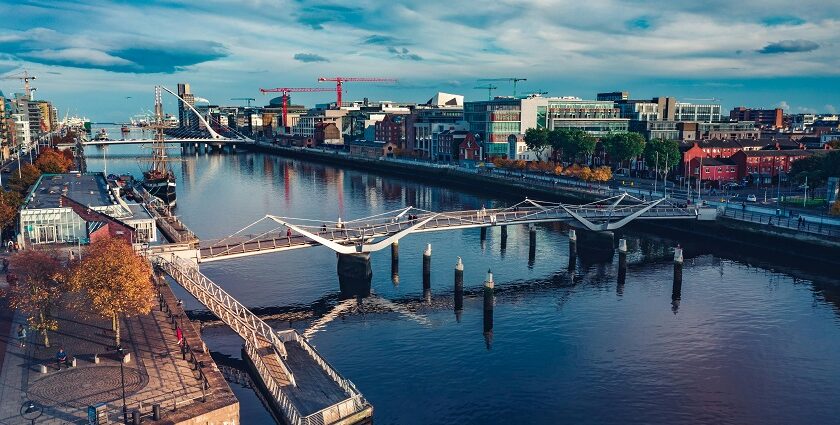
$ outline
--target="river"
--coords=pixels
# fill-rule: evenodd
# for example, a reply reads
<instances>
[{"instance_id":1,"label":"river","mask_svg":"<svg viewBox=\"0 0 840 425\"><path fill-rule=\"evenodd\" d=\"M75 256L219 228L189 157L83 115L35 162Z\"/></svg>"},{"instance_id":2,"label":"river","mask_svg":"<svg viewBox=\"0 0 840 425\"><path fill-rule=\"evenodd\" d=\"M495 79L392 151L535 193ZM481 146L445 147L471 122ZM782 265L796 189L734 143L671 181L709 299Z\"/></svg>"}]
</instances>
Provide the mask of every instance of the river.
<instances>
[{"instance_id":1,"label":"river","mask_svg":"<svg viewBox=\"0 0 840 425\"><path fill-rule=\"evenodd\" d=\"M399 280L392 280L389 249L371 256L373 274L371 298L343 300L339 295L335 253L322 247L202 264L202 271L249 307L261 307L272 313L297 312L270 322L275 328L293 327L308 334L313 345L374 404L376 424L449 424L558 423L603 424L837 423L836 394L840 393L840 285L829 276L814 275L806 266L781 269L759 261L692 248L692 241L677 241L641 233L625 232L630 248L624 285L617 284L618 256L579 256L570 271L567 229L557 224L537 226L537 249L530 262L527 228L511 226L505 249L501 247L499 229L491 229L482 245L478 229L412 235L400 241ZM411 205L432 211L511 205L513 201L260 153L185 153L174 166L178 183L178 214L201 238L219 238L239 230L267 214L328 220L358 218ZM240 358L241 340L226 327L208 327L202 332L210 350ZM136 157L149 152L137 147L108 147L107 171L141 174ZM271 423L271 417L250 389L234 386L241 403L243 423ZM481 287L489 268L494 274L496 296L493 333L484 333ZM453 312L453 269L458 256L463 258L466 296L460 321ZM673 294L672 248L680 242L687 250L680 295ZM427 243L432 245L431 295L423 297L421 255ZM101 148L87 147L89 171L101 171L105 165ZM203 309L194 300L183 294L188 309Z\"/></svg>"}]
</instances>

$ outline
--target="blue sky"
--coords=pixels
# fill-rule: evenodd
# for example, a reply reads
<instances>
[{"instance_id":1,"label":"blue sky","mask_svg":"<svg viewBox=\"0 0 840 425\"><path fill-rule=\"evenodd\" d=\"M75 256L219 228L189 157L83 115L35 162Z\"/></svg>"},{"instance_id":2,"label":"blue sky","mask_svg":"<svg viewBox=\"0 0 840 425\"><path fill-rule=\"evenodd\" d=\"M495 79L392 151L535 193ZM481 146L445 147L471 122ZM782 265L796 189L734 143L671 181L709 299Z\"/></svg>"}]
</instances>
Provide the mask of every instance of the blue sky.
<instances>
[{"instance_id":1,"label":"blue sky","mask_svg":"<svg viewBox=\"0 0 840 425\"><path fill-rule=\"evenodd\" d=\"M756 107L784 106L791 112L834 112L840 108L840 2L819 0L748 0L737 2L718 0L647 1L643 0L470 0L311 1L295 0L160 0L130 1L0 0L0 75L25 67L36 75L37 97L54 100L62 113L86 115L101 121L122 120L153 105L153 85L189 82L197 95L222 104L237 96L268 100L257 92L260 87L315 87L318 76L376 76L398 78L397 84L347 84L346 99L370 98L422 102L439 90L465 95L467 100L486 98L486 91L473 89L481 78L524 77L519 91L548 91L551 95L593 98L598 91L629 90L634 98L673 96L683 99L719 98L726 108L740 105ZM295 100L309 105L333 99L329 92L300 95ZM17 80L0 80L0 90L9 93L20 90ZM510 85L500 81L498 94L510 94Z\"/></svg>"}]
</instances>

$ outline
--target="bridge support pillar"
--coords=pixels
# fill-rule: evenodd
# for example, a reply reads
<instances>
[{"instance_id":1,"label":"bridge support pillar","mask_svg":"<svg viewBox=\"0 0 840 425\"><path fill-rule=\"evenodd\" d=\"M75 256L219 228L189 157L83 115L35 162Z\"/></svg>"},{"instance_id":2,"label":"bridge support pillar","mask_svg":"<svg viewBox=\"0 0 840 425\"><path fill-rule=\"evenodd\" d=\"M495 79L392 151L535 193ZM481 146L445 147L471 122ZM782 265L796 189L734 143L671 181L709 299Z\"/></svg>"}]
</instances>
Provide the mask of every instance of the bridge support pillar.
<instances>
[{"instance_id":1,"label":"bridge support pillar","mask_svg":"<svg viewBox=\"0 0 840 425\"><path fill-rule=\"evenodd\" d=\"M682 272L683 264L683 252L682 248L678 246L675 250L674 255L674 271L672 291L672 310L675 315L678 311L681 299Z\"/></svg>"},{"instance_id":2,"label":"bridge support pillar","mask_svg":"<svg viewBox=\"0 0 840 425\"><path fill-rule=\"evenodd\" d=\"M395 285L399 285L399 245L397 240L391 244L391 273L392 281Z\"/></svg>"},{"instance_id":3,"label":"bridge support pillar","mask_svg":"<svg viewBox=\"0 0 840 425\"><path fill-rule=\"evenodd\" d=\"M481 227L480 230L480 239L482 242L486 240L487 234L487 228L485 227Z\"/></svg>"},{"instance_id":4,"label":"bridge support pillar","mask_svg":"<svg viewBox=\"0 0 840 425\"><path fill-rule=\"evenodd\" d=\"M627 259L627 246L626 239L621 238L618 244L619 260L617 282L617 294L622 295L626 277Z\"/></svg>"},{"instance_id":5,"label":"bridge support pillar","mask_svg":"<svg viewBox=\"0 0 840 425\"><path fill-rule=\"evenodd\" d=\"M530 223L529 228L529 256L528 263L529 267L533 267L535 262L536 242L536 230L534 225Z\"/></svg>"},{"instance_id":6,"label":"bridge support pillar","mask_svg":"<svg viewBox=\"0 0 840 425\"><path fill-rule=\"evenodd\" d=\"M337 270L342 298L362 297L366 297L370 295L372 273L369 253L355 253L353 254L338 254Z\"/></svg>"},{"instance_id":7,"label":"bridge support pillar","mask_svg":"<svg viewBox=\"0 0 840 425\"><path fill-rule=\"evenodd\" d=\"M484 283L483 296L484 294L483 305L483 327L486 346L489 351L492 343L493 329L494 292L494 284L492 272L488 270L486 281Z\"/></svg>"},{"instance_id":8,"label":"bridge support pillar","mask_svg":"<svg viewBox=\"0 0 840 425\"><path fill-rule=\"evenodd\" d=\"M460 323L463 307L463 264L460 256L455 266L454 279L454 306L456 321Z\"/></svg>"},{"instance_id":9,"label":"bridge support pillar","mask_svg":"<svg viewBox=\"0 0 840 425\"><path fill-rule=\"evenodd\" d=\"M506 225L502 225L500 231L501 240L500 247L501 251L504 252L506 248L507 236L508 236L507 227Z\"/></svg>"},{"instance_id":10,"label":"bridge support pillar","mask_svg":"<svg viewBox=\"0 0 840 425\"><path fill-rule=\"evenodd\" d=\"M424 298L427 302L427 303L431 301L431 283L430 279L431 257L432 252L431 248L431 244L427 244L426 250L424 250L422 263L423 265L423 292Z\"/></svg>"},{"instance_id":11,"label":"bridge support pillar","mask_svg":"<svg viewBox=\"0 0 840 425\"><path fill-rule=\"evenodd\" d=\"M576 252L580 257L581 261L588 263L611 263L615 254L614 235L612 231L600 231L596 232L590 231L584 231L577 235L577 243Z\"/></svg>"}]
</instances>

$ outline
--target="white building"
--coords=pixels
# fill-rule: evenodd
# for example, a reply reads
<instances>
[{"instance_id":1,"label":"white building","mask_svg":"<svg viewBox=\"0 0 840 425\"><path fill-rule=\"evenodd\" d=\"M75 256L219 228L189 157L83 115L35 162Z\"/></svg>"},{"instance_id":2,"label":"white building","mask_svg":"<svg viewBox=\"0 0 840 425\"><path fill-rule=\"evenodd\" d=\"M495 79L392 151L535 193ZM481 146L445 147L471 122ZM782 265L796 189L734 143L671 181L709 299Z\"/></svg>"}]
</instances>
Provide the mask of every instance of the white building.
<instances>
[{"instance_id":1,"label":"white building","mask_svg":"<svg viewBox=\"0 0 840 425\"><path fill-rule=\"evenodd\" d=\"M12 114L11 116L15 123L15 139L14 143L16 151L28 151L32 146L32 138L31 134L30 123L26 114Z\"/></svg>"},{"instance_id":2,"label":"white building","mask_svg":"<svg viewBox=\"0 0 840 425\"><path fill-rule=\"evenodd\" d=\"M717 104L699 104L685 103L677 102L675 108L675 120L678 121L703 122L721 122L721 105Z\"/></svg>"}]
</instances>

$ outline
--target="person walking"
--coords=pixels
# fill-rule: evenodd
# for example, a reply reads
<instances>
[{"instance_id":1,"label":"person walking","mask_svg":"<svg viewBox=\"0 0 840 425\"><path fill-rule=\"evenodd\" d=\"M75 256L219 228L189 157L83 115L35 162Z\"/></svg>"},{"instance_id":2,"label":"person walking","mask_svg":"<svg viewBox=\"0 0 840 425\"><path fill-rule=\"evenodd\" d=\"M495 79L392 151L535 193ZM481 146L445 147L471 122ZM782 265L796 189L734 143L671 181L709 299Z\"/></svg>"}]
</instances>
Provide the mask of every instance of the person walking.
<instances>
[{"instance_id":1,"label":"person walking","mask_svg":"<svg viewBox=\"0 0 840 425\"><path fill-rule=\"evenodd\" d=\"M286 236L289 244L290 247L291 245L292 232L291 228L287 228Z\"/></svg>"},{"instance_id":2,"label":"person walking","mask_svg":"<svg viewBox=\"0 0 840 425\"><path fill-rule=\"evenodd\" d=\"M183 333L181 328L179 326L176 330L176 334L177 342L179 347L182 346L183 340Z\"/></svg>"},{"instance_id":3,"label":"person walking","mask_svg":"<svg viewBox=\"0 0 840 425\"><path fill-rule=\"evenodd\" d=\"M17 331L17 336L20 349L25 347L25 342L27 334L26 333L26 329L23 325L19 325Z\"/></svg>"}]
</instances>

